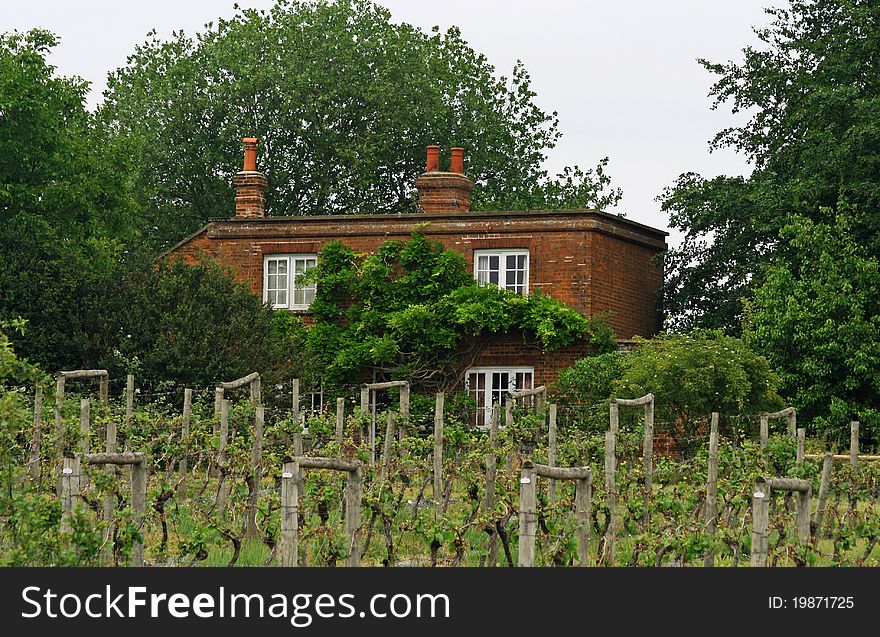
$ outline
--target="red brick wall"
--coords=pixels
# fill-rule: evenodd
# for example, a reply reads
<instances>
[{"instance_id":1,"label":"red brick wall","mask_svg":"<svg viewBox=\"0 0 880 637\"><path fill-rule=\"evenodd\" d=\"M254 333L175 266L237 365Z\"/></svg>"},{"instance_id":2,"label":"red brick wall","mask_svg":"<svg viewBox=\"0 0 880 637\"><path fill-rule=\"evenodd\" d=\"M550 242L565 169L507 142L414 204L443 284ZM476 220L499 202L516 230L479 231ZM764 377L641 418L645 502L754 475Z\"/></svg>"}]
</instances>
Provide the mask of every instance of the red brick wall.
<instances>
[{"instance_id":1,"label":"red brick wall","mask_svg":"<svg viewBox=\"0 0 880 637\"><path fill-rule=\"evenodd\" d=\"M559 370L571 365L577 360L593 353L595 348L586 344L577 344L549 352L543 351L536 340L521 334L512 334L493 339L471 363L464 361L463 367L459 370L462 375L460 380L463 387L463 373L470 367L514 367L525 366L534 368L533 382L536 387L542 385L550 387L557 379Z\"/></svg>"},{"instance_id":2,"label":"red brick wall","mask_svg":"<svg viewBox=\"0 0 880 637\"><path fill-rule=\"evenodd\" d=\"M463 254L471 271L473 267L473 251L477 249L508 248L528 249L530 253L529 290L539 289L588 315L611 311L610 323L619 339L628 339L635 335L651 336L660 328L655 296L662 277L660 266L651 259L665 248L664 233L608 214L594 211L531 211L496 213L429 213L398 215L364 215L227 220L215 222L170 251L192 261L202 253L213 256L233 268L237 279L248 283L256 293L262 295L263 255L273 253L317 253L325 243L338 238L357 251L370 252L387 239L405 240L416 230ZM541 365L556 368L561 365L562 355L549 353L546 363L535 364L537 376ZM493 356L507 356L501 344Z\"/></svg>"}]
</instances>

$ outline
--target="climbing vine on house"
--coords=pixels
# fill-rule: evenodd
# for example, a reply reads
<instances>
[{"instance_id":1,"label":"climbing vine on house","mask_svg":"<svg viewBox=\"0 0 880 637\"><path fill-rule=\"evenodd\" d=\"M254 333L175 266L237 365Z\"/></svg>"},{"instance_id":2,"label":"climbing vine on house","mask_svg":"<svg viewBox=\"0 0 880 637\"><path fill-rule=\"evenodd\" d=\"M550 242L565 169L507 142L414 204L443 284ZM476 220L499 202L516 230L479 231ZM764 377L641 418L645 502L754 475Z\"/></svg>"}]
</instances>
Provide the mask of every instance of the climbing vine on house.
<instances>
[{"instance_id":1,"label":"climbing vine on house","mask_svg":"<svg viewBox=\"0 0 880 637\"><path fill-rule=\"evenodd\" d=\"M317 295L311 309L315 324L308 326L289 317L279 317L290 343L299 343L305 348L303 376L320 377L326 386L361 382L363 370L375 370L391 377L408 378L423 386L441 388L455 381L453 372L478 354L494 335L515 333L534 338L547 351L579 342L592 343L600 352L613 348L613 334L602 318L590 318L537 291L526 297L492 286L482 286L475 281L462 256L415 232L407 242L388 240L370 255L361 254L337 241L323 247L316 268L307 275L317 284Z\"/></svg>"}]
</instances>

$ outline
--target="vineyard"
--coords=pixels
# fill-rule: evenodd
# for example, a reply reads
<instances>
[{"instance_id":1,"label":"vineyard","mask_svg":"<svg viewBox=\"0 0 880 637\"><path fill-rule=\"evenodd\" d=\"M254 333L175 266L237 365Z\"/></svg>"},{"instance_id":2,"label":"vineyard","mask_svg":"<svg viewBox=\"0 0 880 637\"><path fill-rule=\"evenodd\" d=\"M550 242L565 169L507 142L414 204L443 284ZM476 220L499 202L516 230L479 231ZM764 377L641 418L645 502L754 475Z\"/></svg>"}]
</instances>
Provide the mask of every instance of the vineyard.
<instances>
[{"instance_id":1,"label":"vineyard","mask_svg":"<svg viewBox=\"0 0 880 637\"><path fill-rule=\"evenodd\" d=\"M343 388L335 395L300 391L299 381L264 388L257 373L207 388L137 387L134 378L110 379L100 369L58 373L56 387L7 387L3 393L3 479L0 561L7 565L301 566L793 566L880 565L880 462L859 448L858 423L852 423L850 449L826 449L826 442L806 438L793 409L770 414L706 414L704 425L687 441L675 436L672 448L656 446L662 432L676 431L676 422L654 422L655 395L584 405L536 390L509 393L503 406L481 408L466 394L411 395L406 381Z\"/></svg>"}]
</instances>

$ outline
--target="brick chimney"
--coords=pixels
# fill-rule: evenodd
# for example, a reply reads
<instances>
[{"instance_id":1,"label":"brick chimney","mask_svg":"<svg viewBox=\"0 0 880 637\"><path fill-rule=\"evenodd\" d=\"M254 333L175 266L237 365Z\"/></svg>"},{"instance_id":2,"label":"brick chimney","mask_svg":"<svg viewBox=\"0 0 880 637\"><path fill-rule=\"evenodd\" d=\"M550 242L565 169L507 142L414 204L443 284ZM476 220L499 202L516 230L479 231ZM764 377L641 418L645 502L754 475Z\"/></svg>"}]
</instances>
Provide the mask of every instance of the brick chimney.
<instances>
[{"instance_id":1,"label":"brick chimney","mask_svg":"<svg viewBox=\"0 0 880 637\"><path fill-rule=\"evenodd\" d=\"M265 216L266 191L268 186L268 180L264 174L257 171L256 164L257 138L248 137L242 139L244 146L244 168L232 178L232 184L236 188L235 205L235 219L261 218Z\"/></svg>"},{"instance_id":2,"label":"brick chimney","mask_svg":"<svg viewBox=\"0 0 880 637\"><path fill-rule=\"evenodd\" d=\"M415 184L419 194L419 206L426 212L470 212L471 192L474 186L473 182L464 175L463 168L463 148L451 148L451 163L449 172L439 171L439 146L428 146L426 171L416 180Z\"/></svg>"}]
</instances>

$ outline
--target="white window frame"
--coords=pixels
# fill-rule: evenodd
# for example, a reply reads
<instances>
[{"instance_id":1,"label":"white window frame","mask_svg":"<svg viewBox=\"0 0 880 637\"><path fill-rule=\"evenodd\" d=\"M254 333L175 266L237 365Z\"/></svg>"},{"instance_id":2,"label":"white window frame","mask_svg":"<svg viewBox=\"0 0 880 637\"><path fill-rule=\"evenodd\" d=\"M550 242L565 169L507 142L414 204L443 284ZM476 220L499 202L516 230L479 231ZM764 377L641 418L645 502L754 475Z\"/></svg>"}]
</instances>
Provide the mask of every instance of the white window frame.
<instances>
[{"instance_id":1,"label":"white window frame","mask_svg":"<svg viewBox=\"0 0 880 637\"><path fill-rule=\"evenodd\" d=\"M482 256L488 257L495 256L499 257L499 287L503 289L509 289L506 284L507 272L506 260L508 256L525 256L523 284L522 295L527 296L529 292L530 266L530 251L527 249L479 249L474 251L474 269L473 273L475 280L479 281L479 257ZM482 285L492 285L490 282L486 282Z\"/></svg>"},{"instance_id":2,"label":"white window frame","mask_svg":"<svg viewBox=\"0 0 880 637\"><path fill-rule=\"evenodd\" d=\"M279 261L286 262L287 266L287 294L286 296L287 302L282 304L277 303L273 303L272 308L277 309L306 310L310 307L311 303L297 304L293 302L296 285L297 274L295 271L295 263L299 260L305 261L312 260L317 264L317 254L309 253L296 253L292 254L265 254L263 259L264 263L263 274L263 302L269 302L269 265L270 261ZM308 288L312 289L316 288L313 282Z\"/></svg>"},{"instance_id":3,"label":"white window frame","mask_svg":"<svg viewBox=\"0 0 880 637\"><path fill-rule=\"evenodd\" d=\"M524 366L497 366L493 367L471 367L464 373L464 387L469 396L472 391L470 387L470 375L476 373L486 374L486 386L482 391L485 395L483 409L484 413L482 418L478 416L476 425L483 427L488 425L493 403L491 395L495 390L491 388L492 375L496 373L500 374L505 373L509 375L507 391L526 389L533 389L535 385L535 374L534 367ZM515 387L515 381L517 373L526 373L531 375L531 387ZM499 405L505 405L507 398L507 393L501 387Z\"/></svg>"}]
</instances>

